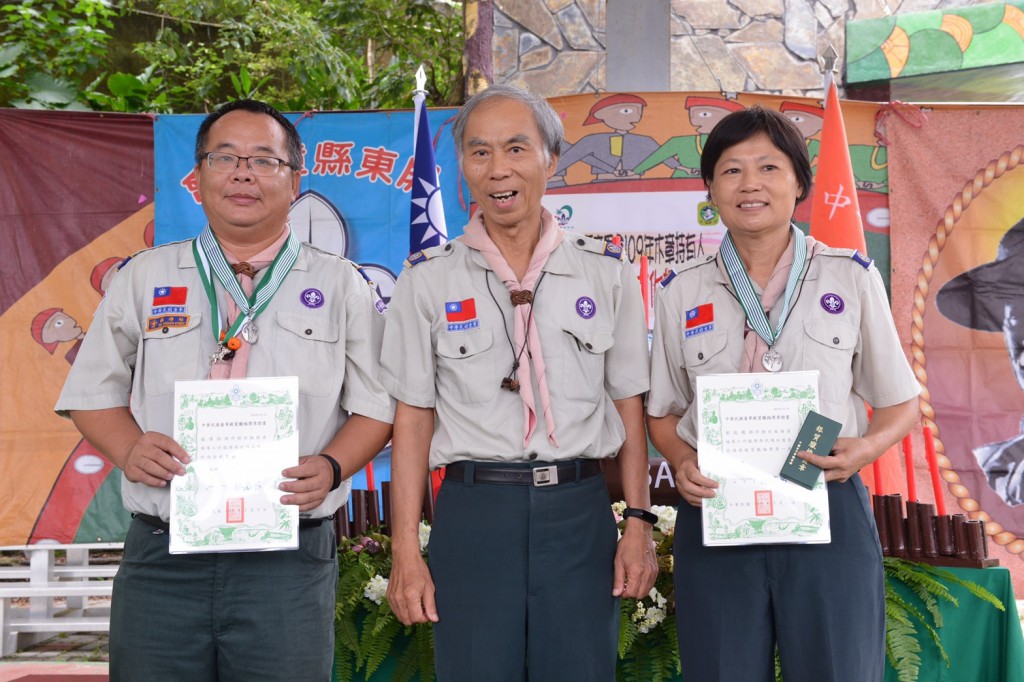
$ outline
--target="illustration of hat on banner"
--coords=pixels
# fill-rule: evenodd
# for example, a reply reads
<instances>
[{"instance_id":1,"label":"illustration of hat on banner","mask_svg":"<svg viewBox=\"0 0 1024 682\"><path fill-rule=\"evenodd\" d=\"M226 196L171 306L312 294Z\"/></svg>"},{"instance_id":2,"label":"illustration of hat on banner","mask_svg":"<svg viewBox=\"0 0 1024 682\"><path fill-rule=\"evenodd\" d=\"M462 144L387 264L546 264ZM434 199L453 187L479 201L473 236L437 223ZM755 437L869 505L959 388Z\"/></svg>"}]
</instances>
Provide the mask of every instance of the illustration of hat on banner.
<instances>
[{"instance_id":1,"label":"illustration of hat on banner","mask_svg":"<svg viewBox=\"0 0 1024 682\"><path fill-rule=\"evenodd\" d=\"M971 269L948 281L936 294L936 306L945 317L959 325L977 330L996 332L1002 331L1005 314L1005 304L1014 301L1024 302L1024 218L1006 232L1001 240L994 260Z\"/></svg>"}]
</instances>

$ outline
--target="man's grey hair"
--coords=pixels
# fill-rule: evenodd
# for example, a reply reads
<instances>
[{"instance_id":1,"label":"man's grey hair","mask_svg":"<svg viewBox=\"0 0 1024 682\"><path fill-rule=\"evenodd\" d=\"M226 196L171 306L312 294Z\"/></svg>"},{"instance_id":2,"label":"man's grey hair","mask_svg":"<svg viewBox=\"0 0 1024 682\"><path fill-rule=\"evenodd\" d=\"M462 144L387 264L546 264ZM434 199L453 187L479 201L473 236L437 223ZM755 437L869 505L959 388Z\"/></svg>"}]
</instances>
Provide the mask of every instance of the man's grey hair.
<instances>
[{"instance_id":1,"label":"man's grey hair","mask_svg":"<svg viewBox=\"0 0 1024 682\"><path fill-rule=\"evenodd\" d=\"M498 98L510 99L521 102L530 108L541 135L546 162L550 163L551 159L558 156L564 132L561 120L558 115L546 100L511 84L495 84L471 97L462 107L457 116L452 129L457 157L462 162L464 136L468 120L474 109L487 100Z\"/></svg>"}]
</instances>

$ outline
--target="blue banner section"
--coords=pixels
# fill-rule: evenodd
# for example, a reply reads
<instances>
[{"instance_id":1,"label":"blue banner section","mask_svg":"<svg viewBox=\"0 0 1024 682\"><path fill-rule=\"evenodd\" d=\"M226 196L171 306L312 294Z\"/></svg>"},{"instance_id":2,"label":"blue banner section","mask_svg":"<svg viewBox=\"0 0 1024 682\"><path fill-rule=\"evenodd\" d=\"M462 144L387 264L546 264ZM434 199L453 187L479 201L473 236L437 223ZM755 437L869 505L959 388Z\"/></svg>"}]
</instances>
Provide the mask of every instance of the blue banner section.
<instances>
[{"instance_id":1,"label":"blue banner section","mask_svg":"<svg viewBox=\"0 0 1024 682\"><path fill-rule=\"evenodd\" d=\"M340 112L286 115L295 123L303 141L304 165L300 196L291 210L292 229L300 239L364 265L386 301L408 252L413 181L414 115L412 111L395 112ZM194 169L194 137L204 115L159 115L154 126L156 181L155 243L159 244L195 237L206 223L199 200ZM435 132L435 156L444 203L444 215L450 238L460 235L468 217L468 190L459 175L450 126L457 109L429 110L429 128Z\"/></svg>"}]
</instances>

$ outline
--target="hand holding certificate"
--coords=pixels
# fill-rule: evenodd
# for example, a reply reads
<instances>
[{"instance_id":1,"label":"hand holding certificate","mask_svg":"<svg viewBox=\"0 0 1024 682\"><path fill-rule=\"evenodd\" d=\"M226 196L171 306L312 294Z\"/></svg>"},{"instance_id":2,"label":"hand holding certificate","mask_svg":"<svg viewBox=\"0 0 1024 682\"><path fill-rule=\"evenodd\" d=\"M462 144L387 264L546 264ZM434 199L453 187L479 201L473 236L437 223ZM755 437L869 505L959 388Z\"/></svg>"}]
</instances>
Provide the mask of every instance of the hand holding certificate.
<instances>
[{"instance_id":1,"label":"hand holding certificate","mask_svg":"<svg viewBox=\"0 0 1024 682\"><path fill-rule=\"evenodd\" d=\"M700 376L697 380L698 442L698 463L703 474L719 482L717 496L703 501L702 509L704 545L785 543L829 543L830 535L827 489L821 476L809 490L783 479L779 475L807 415L818 408L818 373L814 371L717 375Z\"/></svg>"},{"instance_id":2,"label":"hand holding certificate","mask_svg":"<svg viewBox=\"0 0 1024 682\"><path fill-rule=\"evenodd\" d=\"M176 382L174 438L192 458L183 477L175 477L171 485L170 553L180 553L295 549L298 545L298 506L280 504L281 471L298 463L298 381L296 377Z\"/></svg>"}]
</instances>

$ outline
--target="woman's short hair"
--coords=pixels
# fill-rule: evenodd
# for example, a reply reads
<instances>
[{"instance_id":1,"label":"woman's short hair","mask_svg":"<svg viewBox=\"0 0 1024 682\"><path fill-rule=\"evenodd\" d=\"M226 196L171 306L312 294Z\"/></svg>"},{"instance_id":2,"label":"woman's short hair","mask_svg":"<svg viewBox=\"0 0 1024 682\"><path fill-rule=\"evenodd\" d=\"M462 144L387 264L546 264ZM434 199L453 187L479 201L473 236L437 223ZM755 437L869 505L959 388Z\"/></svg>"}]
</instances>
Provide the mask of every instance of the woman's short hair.
<instances>
[{"instance_id":1,"label":"woman's short hair","mask_svg":"<svg viewBox=\"0 0 1024 682\"><path fill-rule=\"evenodd\" d=\"M757 105L726 115L714 128L704 146L701 159L701 176L706 188L714 180L714 168L724 152L729 148L760 134L766 134L774 146L786 155L790 160L802 190L797 199L797 204L807 198L811 192L813 177L805 139L798 129L787 117L775 110Z\"/></svg>"}]
</instances>

